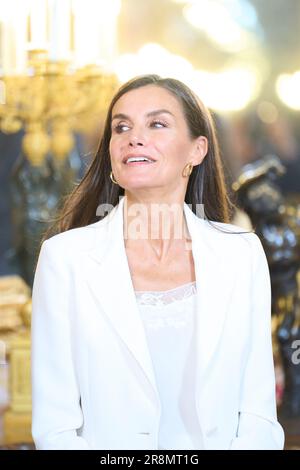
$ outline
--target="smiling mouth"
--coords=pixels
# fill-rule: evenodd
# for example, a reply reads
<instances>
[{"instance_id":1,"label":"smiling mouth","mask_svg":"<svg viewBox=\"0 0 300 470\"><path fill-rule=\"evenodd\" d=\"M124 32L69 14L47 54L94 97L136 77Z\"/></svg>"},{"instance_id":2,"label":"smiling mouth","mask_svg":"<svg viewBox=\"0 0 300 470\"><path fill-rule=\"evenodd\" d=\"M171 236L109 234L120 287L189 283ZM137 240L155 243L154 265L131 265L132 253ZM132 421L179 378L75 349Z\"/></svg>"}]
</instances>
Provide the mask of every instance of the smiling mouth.
<instances>
[{"instance_id":1,"label":"smiling mouth","mask_svg":"<svg viewBox=\"0 0 300 470\"><path fill-rule=\"evenodd\" d=\"M137 165L150 164L155 163L155 160L147 156L128 156L123 159L123 163L127 165Z\"/></svg>"},{"instance_id":2,"label":"smiling mouth","mask_svg":"<svg viewBox=\"0 0 300 470\"><path fill-rule=\"evenodd\" d=\"M150 165L155 163L155 161L135 161L127 163L124 165L129 166L143 166Z\"/></svg>"}]
</instances>

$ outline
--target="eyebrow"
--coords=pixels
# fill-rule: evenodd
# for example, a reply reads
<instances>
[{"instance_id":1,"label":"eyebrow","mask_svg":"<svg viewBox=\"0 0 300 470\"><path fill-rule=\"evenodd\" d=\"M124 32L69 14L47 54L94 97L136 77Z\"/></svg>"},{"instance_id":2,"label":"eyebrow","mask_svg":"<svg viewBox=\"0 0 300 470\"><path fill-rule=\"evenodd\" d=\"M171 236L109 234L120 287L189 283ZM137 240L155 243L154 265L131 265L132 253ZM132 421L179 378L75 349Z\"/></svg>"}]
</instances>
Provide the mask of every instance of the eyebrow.
<instances>
[{"instance_id":1,"label":"eyebrow","mask_svg":"<svg viewBox=\"0 0 300 470\"><path fill-rule=\"evenodd\" d=\"M159 109L157 110L153 110L146 114L146 117L151 117L156 116L160 114L168 114L174 117L173 113L166 109ZM115 114L112 118L112 121L116 119L124 119L131 120L129 116L123 113L117 113L119 114Z\"/></svg>"}]
</instances>

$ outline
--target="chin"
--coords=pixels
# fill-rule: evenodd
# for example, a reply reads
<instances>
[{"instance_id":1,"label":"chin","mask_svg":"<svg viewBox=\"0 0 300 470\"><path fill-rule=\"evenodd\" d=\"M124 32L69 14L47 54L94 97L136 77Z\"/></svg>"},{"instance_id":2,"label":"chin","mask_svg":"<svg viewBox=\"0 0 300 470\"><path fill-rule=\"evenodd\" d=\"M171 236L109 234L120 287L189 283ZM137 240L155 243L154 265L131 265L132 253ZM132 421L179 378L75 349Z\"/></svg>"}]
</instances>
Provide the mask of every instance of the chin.
<instances>
[{"instance_id":1,"label":"chin","mask_svg":"<svg viewBox=\"0 0 300 470\"><path fill-rule=\"evenodd\" d=\"M135 184L137 185L133 185L124 187L124 190L130 192L128 193L133 193L137 191L141 191L151 189L154 187L150 185L140 184L141 185Z\"/></svg>"},{"instance_id":2,"label":"chin","mask_svg":"<svg viewBox=\"0 0 300 470\"><path fill-rule=\"evenodd\" d=\"M126 190L131 192L132 191L140 189L145 189L149 188L149 189L153 187L153 181L131 181L129 182L128 180L122 184L120 180L120 185Z\"/></svg>"}]
</instances>

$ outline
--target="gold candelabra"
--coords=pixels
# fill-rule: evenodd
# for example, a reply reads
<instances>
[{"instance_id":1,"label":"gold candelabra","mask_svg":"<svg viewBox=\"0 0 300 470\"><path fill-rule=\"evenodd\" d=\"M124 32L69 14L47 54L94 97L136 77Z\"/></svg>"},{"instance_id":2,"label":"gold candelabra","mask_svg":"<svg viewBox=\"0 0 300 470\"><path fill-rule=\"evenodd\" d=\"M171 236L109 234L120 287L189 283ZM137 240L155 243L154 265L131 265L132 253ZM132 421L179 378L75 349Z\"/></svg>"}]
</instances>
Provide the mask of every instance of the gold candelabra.
<instances>
[{"instance_id":1,"label":"gold candelabra","mask_svg":"<svg viewBox=\"0 0 300 470\"><path fill-rule=\"evenodd\" d=\"M74 132L89 134L100 127L101 119L109 101L117 85L117 79L114 74L105 72L102 68L96 65L89 65L75 71L67 61L49 62L46 50L34 50L29 53L27 75L19 76L6 76L2 77L4 95L0 107L0 130L5 133L14 133L24 128L25 133L23 138L22 147L25 154L33 166L38 166L42 164L46 155L51 152L58 163L62 162L72 149L74 145Z\"/></svg>"}]
</instances>

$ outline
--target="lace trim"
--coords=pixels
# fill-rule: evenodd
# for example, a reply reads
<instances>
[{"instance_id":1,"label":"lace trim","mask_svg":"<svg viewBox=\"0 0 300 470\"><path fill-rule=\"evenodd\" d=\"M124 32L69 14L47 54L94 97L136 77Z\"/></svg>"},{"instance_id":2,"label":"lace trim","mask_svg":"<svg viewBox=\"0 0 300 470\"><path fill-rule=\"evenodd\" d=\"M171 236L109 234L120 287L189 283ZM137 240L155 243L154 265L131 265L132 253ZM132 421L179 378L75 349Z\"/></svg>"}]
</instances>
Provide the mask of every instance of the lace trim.
<instances>
[{"instance_id":1,"label":"lace trim","mask_svg":"<svg viewBox=\"0 0 300 470\"><path fill-rule=\"evenodd\" d=\"M142 318L148 331L157 331L161 330L165 328L172 328L175 330L180 330L184 329L186 333L188 328L193 328L193 308L189 309L185 309L184 311L172 311L169 315L161 314L161 311L156 312L155 308L155 313L151 314L151 313L147 311L147 314L142 316Z\"/></svg>"},{"instance_id":2,"label":"lace trim","mask_svg":"<svg viewBox=\"0 0 300 470\"><path fill-rule=\"evenodd\" d=\"M158 305L156 306L166 305L176 301L186 299L196 294L197 290L196 285L196 281L194 281L169 290L163 291L135 291L136 298L139 305Z\"/></svg>"}]
</instances>

